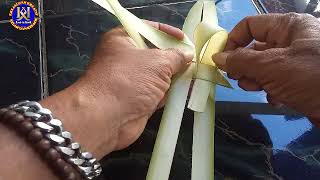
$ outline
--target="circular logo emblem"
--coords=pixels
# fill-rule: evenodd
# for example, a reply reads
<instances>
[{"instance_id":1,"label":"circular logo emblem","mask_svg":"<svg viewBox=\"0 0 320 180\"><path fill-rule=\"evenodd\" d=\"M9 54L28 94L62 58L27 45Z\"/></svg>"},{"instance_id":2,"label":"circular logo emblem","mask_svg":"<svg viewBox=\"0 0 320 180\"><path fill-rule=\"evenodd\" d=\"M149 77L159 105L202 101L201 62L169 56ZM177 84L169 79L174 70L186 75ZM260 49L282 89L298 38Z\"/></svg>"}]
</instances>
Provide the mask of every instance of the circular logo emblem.
<instances>
[{"instance_id":1,"label":"circular logo emblem","mask_svg":"<svg viewBox=\"0 0 320 180\"><path fill-rule=\"evenodd\" d=\"M39 15L36 8L35 7L32 3L26 1L22 1L14 4L14 5L11 9L9 15L11 17L10 22L16 29L21 30L28 30L35 26L38 21L38 17Z\"/></svg>"}]
</instances>

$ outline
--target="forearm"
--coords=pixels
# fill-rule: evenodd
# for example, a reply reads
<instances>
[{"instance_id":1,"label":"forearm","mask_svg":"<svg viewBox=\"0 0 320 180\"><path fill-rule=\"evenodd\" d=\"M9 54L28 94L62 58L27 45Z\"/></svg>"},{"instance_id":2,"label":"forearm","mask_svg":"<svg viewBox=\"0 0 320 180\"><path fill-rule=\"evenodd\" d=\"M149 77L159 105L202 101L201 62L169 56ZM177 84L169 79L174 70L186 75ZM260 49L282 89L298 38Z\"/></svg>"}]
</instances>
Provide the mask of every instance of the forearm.
<instances>
[{"instance_id":1,"label":"forearm","mask_svg":"<svg viewBox=\"0 0 320 180\"><path fill-rule=\"evenodd\" d=\"M115 145L116 139L113 133L112 129L115 130L116 128L110 128L114 119L112 116L104 116L104 121L96 121L96 117L95 109L88 105L86 94L83 94L71 87L40 102L43 107L48 108L53 112L54 118L61 120L65 130L71 132L73 136L73 139L81 144L83 150L91 152L98 160L113 150ZM0 166L0 180L5 179L16 180L23 179L30 180L45 179L49 180L58 179L51 169L54 167L49 167L46 161L41 158L46 156L45 152L40 153L33 149L32 145L14 129L0 122L0 147L1 147L0 151L2 162ZM51 163L49 160L50 165L55 165L55 161ZM111 109L106 109L107 113L108 111L114 111ZM108 114L114 114L109 112Z\"/></svg>"},{"instance_id":2,"label":"forearm","mask_svg":"<svg viewBox=\"0 0 320 180\"><path fill-rule=\"evenodd\" d=\"M1 157L0 174L0 180L42 180L44 179L49 180L58 180L58 179L47 165L44 160L42 160L37 152L19 135L12 129L0 123L0 133L1 131L0 140L0 153Z\"/></svg>"},{"instance_id":3,"label":"forearm","mask_svg":"<svg viewBox=\"0 0 320 180\"><path fill-rule=\"evenodd\" d=\"M88 95L81 90L80 92L76 85L43 100L40 103L42 106L51 110L55 118L61 120L63 124L65 130L71 132L74 140L80 143L83 149L92 153L96 159L100 159L113 150L115 137L114 136L116 133L111 130L116 130L111 121L115 119L112 117L113 111L112 109L105 109L106 113L102 122L95 119L103 119L96 117L101 115L96 112L99 107L91 106L89 100Z\"/></svg>"}]
</instances>

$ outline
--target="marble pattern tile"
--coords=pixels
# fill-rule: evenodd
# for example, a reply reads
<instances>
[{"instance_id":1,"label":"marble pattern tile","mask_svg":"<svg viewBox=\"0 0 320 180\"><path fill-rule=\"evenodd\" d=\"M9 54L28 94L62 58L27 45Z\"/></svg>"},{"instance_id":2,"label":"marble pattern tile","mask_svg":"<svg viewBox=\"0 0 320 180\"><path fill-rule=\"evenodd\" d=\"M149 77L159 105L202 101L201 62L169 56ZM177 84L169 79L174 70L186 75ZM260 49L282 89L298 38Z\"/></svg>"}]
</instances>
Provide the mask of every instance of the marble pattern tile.
<instances>
[{"instance_id":1,"label":"marble pattern tile","mask_svg":"<svg viewBox=\"0 0 320 180\"><path fill-rule=\"evenodd\" d=\"M316 128L304 117L286 110L275 110L267 105L264 93L248 93L239 89L234 81L232 82L236 90L232 91L222 88L218 88L217 116L215 140L215 172L216 180L228 179L239 180L272 179L281 180L315 180L320 176L320 130ZM45 44L41 44L40 27L36 27L29 31L16 31L8 22L8 10L15 1L9 0L2 0L0 15L0 68L0 81L3 85L0 91L0 107L23 99L39 100L46 90L43 85L47 80L42 76L48 76L49 82L49 93L52 94L68 86L77 80L88 64L95 46L101 34L118 25L117 20L112 16L88 0L66 0L44 1L44 5L46 14L45 19ZM137 142L125 150L113 153L101 160L105 171L99 180L121 179L141 180L145 178L162 112L158 111L152 117L142 135ZM162 22L181 27L187 13L195 1L191 0L180 1L176 0L121 0L121 2L135 14L140 17ZM184 117L171 173L170 180L190 179L191 173L191 159L193 116L191 112L187 110ZM250 0L222 0L218 6L220 25L229 31L245 16L258 14ZM298 11L293 1L279 0L262 0L268 12L281 12ZM311 13L315 12L316 1L310 0L311 4L304 10ZM42 67L43 59L47 64L48 74L43 74ZM42 57L42 53L46 53L46 58Z\"/></svg>"},{"instance_id":2,"label":"marble pattern tile","mask_svg":"<svg viewBox=\"0 0 320 180\"><path fill-rule=\"evenodd\" d=\"M1 66L0 79L1 84L0 93L0 106L8 105L19 101L27 99L34 100L40 100L42 93L42 80L40 60L39 37L39 31L37 26L28 31L18 31L9 23L0 23L0 31L1 29L0 38L0 68Z\"/></svg>"},{"instance_id":3,"label":"marble pattern tile","mask_svg":"<svg viewBox=\"0 0 320 180\"><path fill-rule=\"evenodd\" d=\"M98 10L102 10L102 8L90 0L80 0L82 1L74 0L57 0L55 1L50 1L46 2L44 7L45 9L45 13L48 15L58 15L74 13L84 13L89 10L95 11ZM132 8L145 7L150 6L156 4L178 4L188 2L193 2L197 0L147 0L149 1L143 0L119 0L122 5L127 8Z\"/></svg>"},{"instance_id":4,"label":"marble pattern tile","mask_svg":"<svg viewBox=\"0 0 320 180\"><path fill-rule=\"evenodd\" d=\"M242 114L233 115L221 114L217 114L215 141L215 179L219 180L226 179L246 180L249 179L263 179L292 180L304 179L311 180L319 176L319 141L316 137L320 135L320 131L312 126L310 122L304 118L292 118L282 115ZM155 140L161 112L157 112L152 118L143 134L136 143L125 150L111 154L102 161L105 170L107 170L100 179L128 179L139 180L145 178L149 162L151 157L152 147ZM186 179L190 179L191 172L192 124L192 113L187 111L184 117L170 176L170 180ZM125 169L126 173L122 173Z\"/></svg>"},{"instance_id":5,"label":"marble pattern tile","mask_svg":"<svg viewBox=\"0 0 320 180\"><path fill-rule=\"evenodd\" d=\"M268 12L273 13L284 13L293 12L304 13L308 13L315 16L316 17L320 17L320 11L319 7L320 5L318 0L306 0L308 1L302 0L262 0L262 2L268 11Z\"/></svg>"}]
</instances>

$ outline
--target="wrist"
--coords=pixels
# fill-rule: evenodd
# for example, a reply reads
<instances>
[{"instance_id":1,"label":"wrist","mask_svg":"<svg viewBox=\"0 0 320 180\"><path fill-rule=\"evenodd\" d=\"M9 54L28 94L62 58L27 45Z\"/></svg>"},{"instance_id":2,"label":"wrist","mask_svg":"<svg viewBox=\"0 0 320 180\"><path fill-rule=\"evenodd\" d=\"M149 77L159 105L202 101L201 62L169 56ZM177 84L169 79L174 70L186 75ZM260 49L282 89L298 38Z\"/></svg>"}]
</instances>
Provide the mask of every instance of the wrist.
<instances>
[{"instance_id":1,"label":"wrist","mask_svg":"<svg viewBox=\"0 0 320 180\"><path fill-rule=\"evenodd\" d=\"M114 150L117 143L117 139L119 126L118 121L118 112L112 107L117 103L113 103L112 97L102 100L103 99L98 99L89 91L78 84L76 84L54 95L47 98L39 103L51 110L56 118L60 119L63 123L66 130L71 132L75 140L79 142L84 147L82 148L92 153L99 159Z\"/></svg>"}]
</instances>

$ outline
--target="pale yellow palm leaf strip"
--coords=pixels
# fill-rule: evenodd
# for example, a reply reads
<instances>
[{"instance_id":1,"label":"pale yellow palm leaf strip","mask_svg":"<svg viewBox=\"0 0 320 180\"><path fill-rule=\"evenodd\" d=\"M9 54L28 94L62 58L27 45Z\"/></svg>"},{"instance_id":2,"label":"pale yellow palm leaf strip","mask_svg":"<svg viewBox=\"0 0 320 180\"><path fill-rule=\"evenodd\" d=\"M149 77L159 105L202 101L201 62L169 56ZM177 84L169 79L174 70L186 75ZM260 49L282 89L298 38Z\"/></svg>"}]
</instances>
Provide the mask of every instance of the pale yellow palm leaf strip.
<instances>
[{"instance_id":1,"label":"pale yellow palm leaf strip","mask_svg":"<svg viewBox=\"0 0 320 180\"><path fill-rule=\"evenodd\" d=\"M214 1L203 1L202 22L197 27L194 33L194 37L196 50L197 64L197 69L195 73L195 81L188 106L188 108L194 110L193 146L192 149L192 169L191 180L214 180L214 135L215 113L215 97L216 85L218 84L231 87L220 71L215 66L212 60L212 55L223 51L227 40L228 34L225 30L218 26L218 21L216 9ZM210 93L213 98L209 98Z\"/></svg>"},{"instance_id":2,"label":"pale yellow palm leaf strip","mask_svg":"<svg viewBox=\"0 0 320 180\"><path fill-rule=\"evenodd\" d=\"M114 14L121 23L129 35L134 41L137 47L142 48L147 48L147 46L142 37L139 33L135 27L135 25L130 23L134 23L135 22L130 22L130 20L127 16L126 18L126 10L122 7L118 1L119 0L109 0L103 2L104 7L106 7L108 11Z\"/></svg>"},{"instance_id":3,"label":"pale yellow palm leaf strip","mask_svg":"<svg viewBox=\"0 0 320 180\"><path fill-rule=\"evenodd\" d=\"M201 1L203 4L202 17L202 21L197 27L194 32L195 49L196 53L197 69L195 73L195 82L188 106L188 108L198 112L204 112L211 87L213 86L213 83L228 87L232 87L230 85L221 72L215 66L212 60L212 55L222 51L224 49L228 35L228 33L222 28L218 26L217 14L215 9L215 5L213 1Z\"/></svg>"},{"instance_id":4,"label":"pale yellow palm leaf strip","mask_svg":"<svg viewBox=\"0 0 320 180\"><path fill-rule=\"evenodd\" d=\"M196 28L202 20L202 12L204 3L200 1L197 1L194 5L190 10L187 17L186 17L185 21L183 25L183 32L189 37L187 38L191 39L193 43L194 41L194 32Z\"/></svg>"},{"instance_id":5,"label":"pale yellow palm leaf strip","mask_svg":"<svg viewBox=\"0 0 320 180\"><path fill-rule=\"evenodd\" d=\"M126 9L121 6L118 0L92 0L116 16L127 32L132 39L141 47L143 43L140 41L143 41L141 35L157 47L161 49L175 48L184 51L193 51L193 43L186 37L181 41L145 23ZM148 48L144 46L143 48Z\"/></svg>"}]
</instances>

